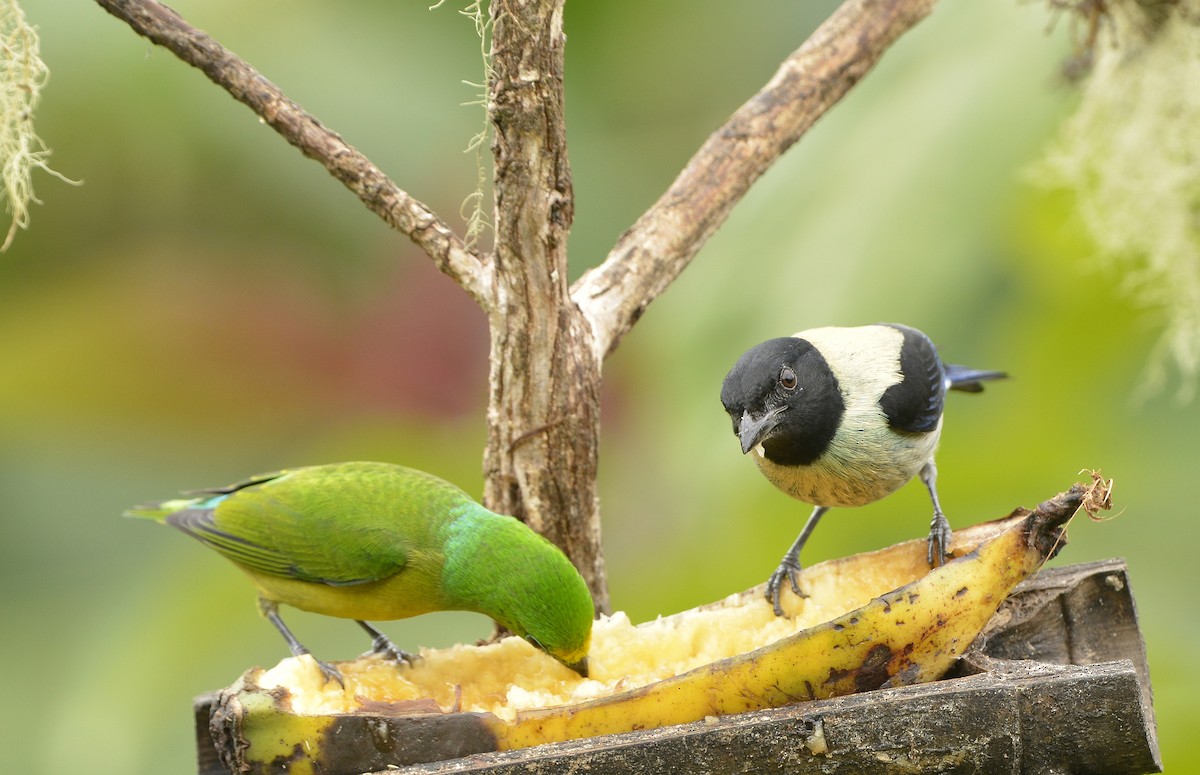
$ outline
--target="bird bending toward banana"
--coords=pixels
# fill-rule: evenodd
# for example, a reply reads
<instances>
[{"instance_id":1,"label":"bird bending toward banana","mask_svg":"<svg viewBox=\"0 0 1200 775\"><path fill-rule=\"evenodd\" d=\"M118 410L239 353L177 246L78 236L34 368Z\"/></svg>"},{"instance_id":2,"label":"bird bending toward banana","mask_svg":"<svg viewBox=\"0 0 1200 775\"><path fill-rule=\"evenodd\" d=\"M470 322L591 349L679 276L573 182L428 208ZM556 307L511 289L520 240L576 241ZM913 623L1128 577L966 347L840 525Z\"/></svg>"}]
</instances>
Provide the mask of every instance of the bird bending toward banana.
<instances>
[{"instance_id":1,"label":"bird bending toward banana","mask_svg":"<svg viewBox=\"0 0 1200 775\"><path fill-rule=\"evenodd\" d=\"M463 610L483 613L584 677L594 612L591 594L577 570L559 549L515 518L492 513L455 486L427 473L387 463L350 462L298 468L257 476L228 487L189 493L190 497L141 505L125 513L170 524L220 553L249 575L258 591L259 611L281 632L294 656L310 653L282 622L277 609L280 603L326 615L353 619L373 637L373 651L402 662L413 659L366 621L406 618L437 610ZM330 664L316 660L326 679L342 682L339 671Z\"/></svg>"},{"instance_id":2,"label":"bird bending toward banana","mask_svg":"<svg viewBox=\"0 0 1200 775\"><path fill-rule=\"evenodd\" d=\"M769 579L765 595L781 616L780 596L785 578L795 594L804 596L798 581L800 552L821 517L829 508L859 506L879 500L918 475L932 497L933 513L928 542L928 560L931 566L943 564L953 533L938 501L934 456L941 432L944 396L949 389L980 393L983 381L1006 377L1004 373L943 364L929 337L913 328L896 324L881 324L856 327L823 327L802 331L792 336L767 340L744 353L725 377L720 397L745 454L750 452L762 473L780 490L815 507L799 535Z\"/></svg>"}]
</instances>

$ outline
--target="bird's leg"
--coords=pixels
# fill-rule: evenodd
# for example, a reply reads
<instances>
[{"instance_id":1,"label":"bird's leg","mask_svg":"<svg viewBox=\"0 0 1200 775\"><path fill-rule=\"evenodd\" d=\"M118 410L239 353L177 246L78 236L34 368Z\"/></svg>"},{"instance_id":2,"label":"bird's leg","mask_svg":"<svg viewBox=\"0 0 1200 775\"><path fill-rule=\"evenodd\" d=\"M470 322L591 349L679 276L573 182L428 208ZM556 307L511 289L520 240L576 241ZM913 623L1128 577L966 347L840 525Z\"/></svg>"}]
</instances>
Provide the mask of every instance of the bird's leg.
<instances>
[{"instance_id":1,"label":"bird's leg","mask_svg":"<svg viewBox=\"0 0 1200 775\"><path fill-rule=\"evenodd\" d=\"M941 509L936 489L937 468L931 459L922 468L919 474L921 480L927 488L931 497L934 509L934 513L931 523L928 541L927 560L930 567L937 567L949 560L949 549L952 538L952 530L946 517Z\"/></svg>"},{"instance_id":2,"label":"bird's leg","mask_svg":"<svg viewBox=\"0 0 1200 775\"><path fill-rule=\"evenodd\" d=\"M783 612L780 602L783 582L785 578L789 581L792 590L797 596L808 597L800 588L798 580L800 571L799 554L822 515L827 511L829 507L817 506L811 514L794 543L785 554L777 568L769 578L765 592L766 599L771 602L776 616L782 616Z\"/></svg>"},{"instance_id":3,"label":"bird's leg","mask_svg":"<svg viewBox=\"0 0 1200 775\"><path fill-rule=\"evenodd\" d=\"M414 664L418 657L395 646L387 636L369 623L362 620L355 620L373 639L371 654L379 654L398 663Z\"/></svg>"},{"instance_id":4,"label":"bird's leg","mask_svg":"<svg viewBox=\"0 0 1200 775\"><path fill-rule=\"evenodd\" d=\"M274 625L284 638L293 656L298 657L305 655L312 656L310 651L302 645L282 620L278 612L278 608L275 602L259 597L258 606L260 613ZM313 657L318 667L327 680L334 680L345 689L344 680L339 670L328 663Z\"/></svg>"}]
</instances>

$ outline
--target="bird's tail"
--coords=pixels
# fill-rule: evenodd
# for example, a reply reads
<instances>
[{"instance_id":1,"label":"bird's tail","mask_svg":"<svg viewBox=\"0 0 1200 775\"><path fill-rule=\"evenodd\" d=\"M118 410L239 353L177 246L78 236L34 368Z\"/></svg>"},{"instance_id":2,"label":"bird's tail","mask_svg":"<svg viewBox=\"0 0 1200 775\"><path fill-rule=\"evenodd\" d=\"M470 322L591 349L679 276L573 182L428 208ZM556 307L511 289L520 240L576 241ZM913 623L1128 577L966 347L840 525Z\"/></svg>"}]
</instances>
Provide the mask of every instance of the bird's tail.
<instances>
[{"instance_id":1,"label":"bird's tail","mask_svg":"<svg viewBox=\"0 0 1200 775\"><path fill-rule=\"evenodd\" d=\"M975 393L982 392L984 388L982 382L992 380L1008 378L1008 373L1000 371L981 370L959 365L947 364L945 368L946 389Z\"/></svg>"},{"instance_id":2,"label":"bird's tail","mask_svg":"<svg viewBox=\"0 0 1200 775\"><path fill-rule=\"evenodd\" d=\"M184 509L193 507L205 499L199 498L183 498L162 501L150 502L131 507L123 512L123 516L128 517L148 519L162 523L172 514Z\"/></svg>"}]
</instances>

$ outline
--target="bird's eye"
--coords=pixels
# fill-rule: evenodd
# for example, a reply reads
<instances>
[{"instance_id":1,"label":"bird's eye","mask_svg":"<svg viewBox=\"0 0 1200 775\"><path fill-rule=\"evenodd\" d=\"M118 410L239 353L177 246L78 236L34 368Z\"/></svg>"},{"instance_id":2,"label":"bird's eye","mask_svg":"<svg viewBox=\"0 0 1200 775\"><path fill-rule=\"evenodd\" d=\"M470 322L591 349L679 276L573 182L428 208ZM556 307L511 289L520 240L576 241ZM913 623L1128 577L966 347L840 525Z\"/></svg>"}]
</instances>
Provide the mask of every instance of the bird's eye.
<instances>
[{"instance_id":1,"label":"bird's eye","mask_svg":"<svg viewBox=\"0 0 1200 775\"><path fill-rule=\"evenodd\" d=\"M797 387L798 381L796 374L790 367L784 366L781 371L779 378L779 383L785 390L793 390Z\"/></svg>"}]
</instances>

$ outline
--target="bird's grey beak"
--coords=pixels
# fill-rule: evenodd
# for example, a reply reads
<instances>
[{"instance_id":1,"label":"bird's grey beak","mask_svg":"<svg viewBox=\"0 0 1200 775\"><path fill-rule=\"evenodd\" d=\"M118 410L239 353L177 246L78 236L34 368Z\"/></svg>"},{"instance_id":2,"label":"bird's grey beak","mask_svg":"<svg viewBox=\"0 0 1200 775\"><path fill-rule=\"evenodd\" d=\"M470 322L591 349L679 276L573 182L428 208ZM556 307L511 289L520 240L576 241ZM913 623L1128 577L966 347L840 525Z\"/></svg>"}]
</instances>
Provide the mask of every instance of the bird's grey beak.
<instances>
[{"instance_id":1,"label":"bird's grey beak","mask_svg":"<svg viewBox=\"0 0 1200 775\"><path fill-rule=\"evenodd\" d=\"M588 662L588 658L585 656L577 662L571 663L563 663L569 668L577 673L583 678L587 678L589 673Z\"/></svg>"},{"instance_id":2,"label":"bird's grey beak","mask_svg":"<svg viewBox=\"0 0 1200 775\"><path fill-rule=\"evenodd\" d=\"M744 412L738 426L738 434L743 454L747 453L758 444L760 440L776 427L778 416L786 409L780 405L765 412L757 418L752 416L748 410Z\"/></svg>"}]
</instances>

